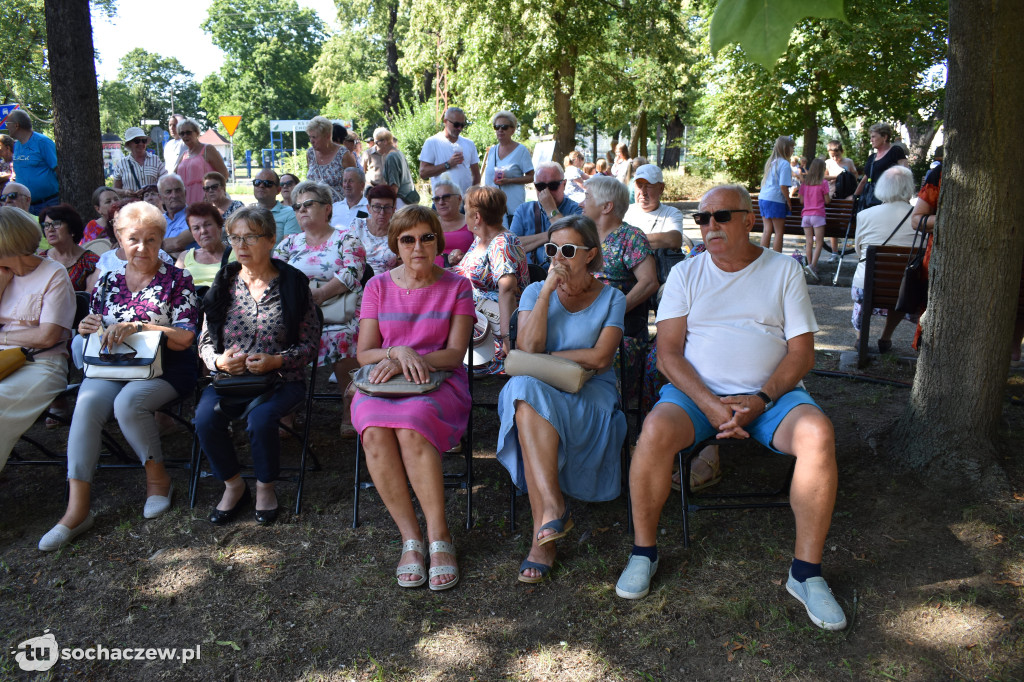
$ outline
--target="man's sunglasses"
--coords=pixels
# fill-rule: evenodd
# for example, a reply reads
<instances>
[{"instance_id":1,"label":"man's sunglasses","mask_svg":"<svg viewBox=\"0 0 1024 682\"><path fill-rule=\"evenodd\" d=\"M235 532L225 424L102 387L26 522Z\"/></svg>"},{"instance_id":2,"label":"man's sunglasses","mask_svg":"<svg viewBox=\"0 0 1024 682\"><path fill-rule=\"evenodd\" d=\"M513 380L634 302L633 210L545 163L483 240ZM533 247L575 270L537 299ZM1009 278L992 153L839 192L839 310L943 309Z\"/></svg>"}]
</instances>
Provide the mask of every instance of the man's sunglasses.
<instances>
[{"instance_id":1,"label":"man's sunglasses","mask_svg":"<svg viewBox=\"0 0 1024 682\"><path fill-rule=\"evenodd\" d=\"M440 195L432 197L432 201L436 204L449 199L456 196L461 196L456 194L450 193Z\"/></svg>"},{"instance_id":2,"label":"man's sunglasses","mask_svg":"<svg viewBox=\"0 0 1024 682\"><path fill-rule=\"evenodd\" d=\"M253 187L263 187L268 188L276 186L279 183L269 180L257 179L252 181Z\"/></svg>"},{"instance_id":3,"label":"man's sunglasses","mask_svg":"<svg viewBox=\"0 0 1024 682\"><path fill-rule=\"evenodd\" d=\"M452 126L457 129L461 129L468 125L468 122L462 121L463 122L452 121L448 121Z\"/></svg>"},{"instance_id":4,"label":"man's sunglasses","mask_svg":"<svg viewBox=\"0 0 1024 682\"><path fill-rule=\"evenodd\" d=\"M0 202L16 201L21 194L18 192L11 192L7 194L0 195Z\"/></svg>"},{"instance_id":5,"label":"man's sunglasses","mask_svg":"<svg viewBox=\"0 0 1024 682\"><path fill-rule=\"evenodd\" d=\"M563 258L570 259L574 258L577 252L584 249L589 250L591 247L580 246L570 243L559 245L549 242L544 245L545 253L548 258L553 258L555 254L560 252Z\"/></svg>"},{"instance_id":6,"label":"man's sunglasses","mask_svg":"<svg viewBox=\"0 0 1024 682\"><path fill-rule=\"evenodd\" d=\"M553 192L558 189L564 180L559 181L549 182L546 183L542 182L533 182L534 186L538 192L543 191L545 188Z\"/></svg>"},{"instance_id":7,"label":"man's sunglasses","mask_svg":"<svg viewBox=\"0 0 1024 682\"><path fill-rule=\"evenodd\" d=\"M502 130L500 131L505 131L513 127L512 126L511 124L494 124L493 127L495 131Z\"/></svg>"},{"instance_id":8,"label":"man's sunglasses","mask_svg":"<svg viewBox=\"0 0 1024 682\"><path fill-rule=\"evenodd\" d=\"M399 244L405 246L414 246L417 241L417 237L413 235L401 235L398 240ZM424 245L434 243L437 235L432 232L428 232L419 236L418 241Z\"/></svg>"},{"instance_id":9,"label":"man's sunglasses","mask_svg":"<svg viewBox=\"0 0 1024 682\"><path fill-rule=\"evenodd\" d=\"M712 212L697 212L693 214L693 218L698 225L708 225L713 217L717 223L727 223L731 221L733 213L747 213L751 211L747 209L734 209L732 210L720 210Z\"/></svg>"}]
</instances>

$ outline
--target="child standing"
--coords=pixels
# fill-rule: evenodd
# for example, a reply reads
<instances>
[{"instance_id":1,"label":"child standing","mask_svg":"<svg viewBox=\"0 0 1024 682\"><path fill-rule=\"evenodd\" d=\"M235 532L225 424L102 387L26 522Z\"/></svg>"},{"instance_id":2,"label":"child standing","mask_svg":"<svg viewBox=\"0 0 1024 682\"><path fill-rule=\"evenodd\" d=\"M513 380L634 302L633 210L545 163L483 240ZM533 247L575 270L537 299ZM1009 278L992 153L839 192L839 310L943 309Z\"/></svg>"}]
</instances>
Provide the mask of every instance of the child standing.
<instances>
[{"instance_id":1,"label":"child standing","mask_svg":"<svg viewBox=\"0 0 1024 682\"><path fill-rule=\"evenodd\" d=\"M772 246L776 252L782 253L785 219L791 210L789 189L792 183L792 173L789 158L793 151L794 143L791 137L782 136L776 139L772 154L765 165L758 201L763 222L762 247ZM774 244L771 243L774 232Z\"/></svg>"},{"instance_id":2,"label":"child standing","mask_svg":"<svg viewBox=\"0 0 1024 682\"><path fill-rule=\"evenodd\" d=\"M817 265L822 249L826 219L825 206L830 203L829 187L828 182L824 180L826 165L824 159L816 158L810 164L799 190L803 204L801 215L806 244L805 249L806 263L803 267L815 282L820 281L817 271Z\"/></svg>"}]
</instances>

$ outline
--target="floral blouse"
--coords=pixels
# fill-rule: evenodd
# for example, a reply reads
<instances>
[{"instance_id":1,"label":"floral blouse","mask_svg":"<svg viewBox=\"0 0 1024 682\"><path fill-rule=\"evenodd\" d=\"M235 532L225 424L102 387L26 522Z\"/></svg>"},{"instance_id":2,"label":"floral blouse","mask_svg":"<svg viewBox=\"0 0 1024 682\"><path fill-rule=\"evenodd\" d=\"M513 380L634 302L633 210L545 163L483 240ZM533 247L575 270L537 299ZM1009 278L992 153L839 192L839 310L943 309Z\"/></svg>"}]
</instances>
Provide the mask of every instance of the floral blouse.
<instances>
[{"instance_id":1,"label":"floral blouse","mask_svg":"<svg viewBox=\"0 0 1024 682\"><path fill-rule=\"evenodd\" d=\"M283 364L279 371L285 381L304 381L304 367L316 356L320 341L319 324L315 306L310 295L305 315L300 324L299 343L287 346L287 330L284 325L283 306L280 288L280 276L272 280L258 301L253 298L248 288L240 277L236 277L232 290L232 300L228 308L222 335L223 348L235 346L245 353L264 353L283 356ZM211 370L215 370L215 361L218 354L205 323L199 341L199 352L203 361Z\"/></svg>"},{"instance_id":2,"label":"floral blouse","mask_svg":"<svg viewBox=\"0 0 1024 682\"><path fill-rule=\"evenodd\" d=\"M102 238L106 238L106 228L102 226L95 220L91 220L84 229L82 238L79 243L79 245L84 245L96 239Z\"/></svg>"},{"instance_id":3,"label":"floral blouse","mask_svg":"<svg viewBox=\"0 0 1024 682\"><path fill-rule=\"evenodd\" d=\"M331 233L327 240L318 246L312 247L307 246L305 233L301 232L287 236L274 248L274 256L286 262L300 270L312 280L327 281L334 276L353 292L362 291L361 281L366 263L366 252L360 240L353 234L332 229Z\"/></svg>"},{"instance_id":4,"label":"floral blouse","mask_svg":"<svg viewBox=\"0 0 1024 682\"><path fill-rule=\"evenodd\" d=\"M649 256L654 255L646 236L641 230L626 223L622 223L602 241L602 253L604 261L603 270L593 274L596 278L626 294L630 292L637 282L633 270Z\"/></svg>"},{"instance_id":5,"label":"floral blouse","mask_svg":"<svg viewBox=\"0 0 1024 682\"><path fill-rule=\"evenodd\" d=\"M87 278L96 270L99 259L98 255L89 251L84 251L83 253L73 265L67 268L68 274L75 291L85 291ZM48 257L49 249L39 254L44 257Z\"/></svg>"},{"instance_id":6,"label":"floral blouse","mask_svg":"<svg viewBox=\"0 0 1024 682\"><path fill-rule=\"evenodd\" d=\"M197 332L198 318L197 299L191 276L185 271L161 262L159 270L148 285L135 294L130 290L126 282L125 266L105 272L93 292L90 307L90 313L102 315L104 327L120 322L145 322Z\"/></svg>"},{"instance_id":7,"label":"floral blouse","mask_svg":"<svg viewBox=\"0 0 1024 682\"><path fill-rule=\"evenodd\" d=\"M308 170L306 180L320 182L327 185L331 190L333 202L343 201L342 181L345 168L341 165L346 149L342 146L329 163L321 165L317 164L315 150L310 147L307 151L307 166Z\"/></svg>"},{"instance_id":8,"label":"floral blouse","mask_svg":"<svg viewBox=\"0 0 1024 682\"><path fill-rule=\"evenodd\" d=\"M387 235L381 236L374 235L369 229L365 219L355 218L347 231L357 237L366 251L366 262L372 269L375 275L388 271L398 265L398 256L389 249Z\"/></svg>"},{"instance_id":9,"label":"floral blouse","mask_svg":"<svg viewBox=\"0 0 1024 682\"><path fill-rule=\"evenodd\" d=\"M469 250L454 269L455 273L472 280L475 298L486 298L494 301L498 301L498 281L501 277L511 274L515 276L520 294L529 283L529 273L526 255L516 234L506 230L494 237L485 249L478 249L479 237L475 238Z\"/></svg>"}]
</instances>

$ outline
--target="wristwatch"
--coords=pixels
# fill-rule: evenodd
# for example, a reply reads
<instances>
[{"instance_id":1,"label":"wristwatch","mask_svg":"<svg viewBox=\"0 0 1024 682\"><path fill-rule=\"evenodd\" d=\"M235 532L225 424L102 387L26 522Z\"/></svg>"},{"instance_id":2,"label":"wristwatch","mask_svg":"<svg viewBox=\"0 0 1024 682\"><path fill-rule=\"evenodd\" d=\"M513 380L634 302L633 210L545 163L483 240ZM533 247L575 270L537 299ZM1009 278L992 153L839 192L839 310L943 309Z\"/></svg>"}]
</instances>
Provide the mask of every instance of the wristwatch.
<instances>
[{"instance_id":1,"label":"wristwatch","mask_svg":"<svg viewBox=\"0 0 1024 682\"><path fill-rule=\"evenodd\" d=\"M774 402L764 391L759 391L754 394L764 402L764 411L766 412L774 406Z\"/></svg>"},{"instance_id":2,"label":"wristwatch","mask_svg":"<svg viewBox=\"0 0 1024 682\"><path fill-rule=\"evenodd\" d=\"M446 170L450 170L451 166L450 161L446 161L444 164L445 171Z\"/></svg>"},{"instance_id":3,"label":"wristwatch","mask_svg":"<svg viewBox=\"0 0 1024 682\"><path fill-rule=\"evenodd\" d=\"M553 221L558 215L559 217L560 213L558 209L556 208L549 212L549 216Z\"/></svg>"},{"instance_id":4,"label":"wristwatch","mask_svg":"<svg viewBox=\"0 0 1024 682\"><path fill-rule=\"evenodd\" d=\"M145 325L141 322L137 322L136 325L136 333L139 333L143 331L143 326Z\"/></svg>"}]
</instances>

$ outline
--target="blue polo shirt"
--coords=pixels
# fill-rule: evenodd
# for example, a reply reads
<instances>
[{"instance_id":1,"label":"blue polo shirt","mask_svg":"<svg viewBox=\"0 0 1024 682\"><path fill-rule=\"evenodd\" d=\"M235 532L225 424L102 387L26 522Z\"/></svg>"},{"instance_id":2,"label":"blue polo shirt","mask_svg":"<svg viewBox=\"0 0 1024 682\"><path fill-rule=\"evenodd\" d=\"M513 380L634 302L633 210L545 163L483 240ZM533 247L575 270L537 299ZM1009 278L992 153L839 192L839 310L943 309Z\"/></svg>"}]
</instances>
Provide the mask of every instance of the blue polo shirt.
<instances>
[{"instance_id":1,"label":"blue polo shirt","mask_svg":"<svg viewBox=\"0 0 1024 682\"><path fill-rule=\"evenodd\" d=\"M511 223L510 230L520 237L533 235L537 233L534 212L534 206L538 203L535 201L522 203L516 210ZM582 214L582 209L577 203L566 196L557 208L563 216ZM546 257L541 247L528 254L529 263L540 265L546 261ZM541 227L540 232L546 232L550 226L550 218L541 207L540 216Z\"/></svg>"},{"instance_id":2,"label":"blue polo shirt","mask_svg":"<svg viewBox=\"0 0 1024 682\"><path fill-rule=\"evenodd\" d=\"M56 172L57 162L56 148L53 140L34 131L28 141L23 144L15 139L13 161L17 182L23 184L30 190L33 203L38 203L49 197L58 194L59 190Z\"/></svg>"},{"instance_id":3,"label":"blue polo shirt","mask_svg":"<svg viewBox=\"0 0 1024 682\"><path fill-rule=\"evenodd\" d=\"M282 202L278 201L276 205L270 211L274 217L276 225L276 243L280 243L285 237L292 234L296 234L302 230L298 224L295 212L290 206L286 206Z\"/></svg>"}]
</instances>

